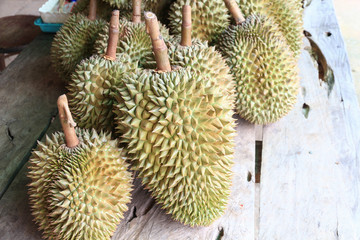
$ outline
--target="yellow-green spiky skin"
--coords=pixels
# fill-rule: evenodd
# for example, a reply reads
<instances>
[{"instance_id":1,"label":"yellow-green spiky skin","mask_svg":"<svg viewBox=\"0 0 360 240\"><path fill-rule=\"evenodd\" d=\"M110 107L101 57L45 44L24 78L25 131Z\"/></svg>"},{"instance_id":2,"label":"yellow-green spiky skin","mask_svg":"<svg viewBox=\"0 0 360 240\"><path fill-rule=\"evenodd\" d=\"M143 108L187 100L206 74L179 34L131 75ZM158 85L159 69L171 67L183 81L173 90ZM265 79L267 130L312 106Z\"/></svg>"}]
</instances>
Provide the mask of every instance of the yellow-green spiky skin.
<instances>
[{"instance_id":1,"label":"yellow-green spiky skin","mask_svg":"<svg viewBox=\"0 0 360 240\"><path fill-rule=\"evenodd\" d=\"M146 68L154 68L156 63L155 62L154 54L153 53L151 40L148 34L147 35L146 27L144 22L138 24L122 19L120 22L119 31L120 31L118 44L117 47L117 54L126 54L130 56L132 62L139 62L140 66ZM108 34L101 34L95 44L95 48L96 52L100 55L104 53L107 45L108 38ZM160 24L160 32L165 40L169 39L169 33L167 28Z\"/></svg>"},{"instance_id":2,"label":"yellow-green spiky skin","mask_svg":"<svg viewBox=\"0 0 360 240\"><path fill-rule=\"evenodd\" d=\"M167 43L169 56L172 66L178 66L186 68L190 68L198 74L201 74L205 77L212 80L221 86L220 90L224 95L228 95L230 100L234 102L234 82L230 70L222 56L214 47L209 47L207 42L203 42L197 39L192 39L192 45L188 47L189 46L180 46L180 37L176 36L172 41Z\"/></svg>"},{"instance_id":3,"label":"yellow-green spiky skin","mask_svg":"<svg viewBox=\"0 0 360 240\"><path fill-rule=\"evenodd\" d=\"M111 6L115 8L122 9L132 9L132 0L102 0ZM157 10L159 6L159 4L163 1L161 0L142 0L142 9L146 11L151 11L155 13L157 13L156 9Z\"/></svg>"},{"instance_id":4,"label":"yellow-green spiky skin","mask_svg":"<svg viewBox=\"0 0 360 240\"><path fill-rule=\"evenodd\" d=\"M111 14L111 13L114 8L110 6L110 5L103 1L98 0L97 2L97 6L96 13L97 18L101 18L103 19L110 20ZM72 13L76 14L79 13L84 14L82 15L88 16L89 12L89 6L90 0L78 0L74 6L72 10ZM121 14L123 14L123 11L121 11Z\"/></svg>"},{"instance_id":5,"label":"yellow-green spiky skin","mask_svg":"<svg viewBox=\"0 0 360 240\"><path fill-rule=\"evenodd\" d=\"M285 39L272 21L266 17L251 15L242 25L232 26L222 34L222 40L219 44L219 48L225 57L233 75L236 83L236 109L240 116L252 123L261 124L265 124L275 122L288 113L293 107L296 102L299 85L297 62L287 44Z\"/></svg>"},{"instance_id":6,"label":"yellow-green spiky skin","mask_svg":"<svg viewBox=\"0 0 360 240\"><path fill-rule=\"evenodd\" d=\"M110 135L77 129L77 133L81 143L74 148L67 148L64 143L64 134L56 133L44 143L39 143L39 147L34 151L30 161L30 171L28 175L31 180L29 187L29 195L32 212L39 227L46 239L110 239L125 212L130 201L130 194L132 186L132 178L131 173L127 171L128 165L122 157L122 150L117 148L118 141L110 139Z\"/></svg>"},{"instance_id":7,"label":"yellow-green spiky skin","mask_svg":"<svg viewBox=\"0 0 360 240\"><path fill-rule=\"evenodd\" d=\"M83 60L77 67L70 80L68 87L69 105L75 121L80 128L94 128L98 131L104 130L109 131L113 131L113 115L112 111L113 99L111 96L111 92L119 85L126 73L135 70L137 64L131 63L129 57L126 55L121 55L114 61L105 59L104 57L95 55L87 59Z\"/></svg>"},{"instance_id":8,"label":"yellow-green spiky skin","mask_svg":"<svg viewBox=\"0 0 360 240\"><path fill-rule=\"evenodd\" d=\"M245 17L249 16L252 14L258 14L270 17L279 27L287 41L288 44L296 57L300 55L302 45L303 31L303 11L301 1L295 0L290 0L286 1L280 0L236 0L241 10Z\"/></svg>"},{"instance_id":9,"label":"yellow-green spiky skin","mask_svg":"<svg viewBox=\"0 0 360 240\"><path fill-rule=\"evenodd\" d=\"M93 21L89 20L86 16L79 14L74 14L68 19L57 33L54 38L51 49L51 61L54 68L64 80L68 81L76 66L82 60L91 56L94 53L93 46L97 37L100 32L104 31L104 27L107 25L106 21L100 19Z\"/></svg>"},{"instance_id":10,"label":"yellow-green spiky skin","mask_svg":"<svg viewBox=\"0 0 360 240\"><path fill-rule=\"evenodd\" d=\"M204 226L208 225L221 216L226 208L231 186L234 144L234 134L233 103L219 91L219 86L207 78L197 74L190 70L182 68L171 72L159 73L151 71L141 71L136 74L131 74L125 81L123 87L119 88L116 96L118 103L114 107L117 117L118 131L123 133L123 142L129 144L126 148L129 159L132 159L134 169L137 170L144 186L151 191L154 198L174 219L190 226Z\"/></svg>"},{"instance_id":11,"label":"yellow-green spiky skin","mask_svg":"<svg viewBox=\"0 0 360 240\"><path fill-rule=\"evenodd\" d=\"M303 10L300 1L294 0L282 1L284 0L264 0L265 4L263 11L268 15L274 18L275 22L278 24L280 29L283 33L286 39L288 44L296 57L300 55L302 45L303 33Z\"/></svg>"},{"instance_id":12,"label":"yellow-green spiky skin","mask_svg":"<svg viewBox=\"0 0 360 240\"><path fill-rule=\"evenodd\" d=\"M192 22L192 36L201 40L206 40L210 42L214 40L219 34L229 26L229 17L228 12L223 0L195 0L197 1L189 0L177 0L171 5L169 15L169 26L171 34L181 34L182 14L182 7L186 4L191 6Z\"/></svg>"}]
</instances>

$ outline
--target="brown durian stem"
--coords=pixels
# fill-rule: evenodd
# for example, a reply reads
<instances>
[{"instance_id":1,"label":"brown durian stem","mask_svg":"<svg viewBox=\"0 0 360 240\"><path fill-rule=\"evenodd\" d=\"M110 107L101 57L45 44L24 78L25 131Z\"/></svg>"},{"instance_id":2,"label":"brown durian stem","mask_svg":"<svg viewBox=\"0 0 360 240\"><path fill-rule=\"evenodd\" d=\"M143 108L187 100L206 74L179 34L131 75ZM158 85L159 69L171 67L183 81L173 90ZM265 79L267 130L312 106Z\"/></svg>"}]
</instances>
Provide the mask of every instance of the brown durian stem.
<instances>
[{"instance_id":1,"label":"brown durian stem","mask_svg":"<svg viewBox=\"0 0 360 240\"><path fill-rule=\"evenodd\" d=\"M67 96L64 94L59 97L57 102L59 114L59 116L63 130L65 136L66 146L70 148L74 148L75 147L79 144L79 140L76 134L75 129L76 124L73 120L68 104Z\"/></svg>"},{"instance_id":2,"label":"brown durian stem","mask_svg":"<svg viewBox=\"0 0 360 240\"><path fill-rule=\"evenodd\" d=\"M168 55L168 50L163 38L160 34L159 25L157 18L155 14L151 12L145 12L145 19L147 32L148 32L152 41L153 51L154 53L158 71L165 71L163 72L171 71L171 67Z\"/></svg>"},{"instance_id":3,"label":"brown durian stem","mask_svg":"<svg viewBox=\"0 0 360 240\"><path fill-rule=\"evenodd\" d=\"M134 0L132 1L133 5L132 22L135 23L141 23L141 0Z\"/></svg>"},{"instance_id":4,"label":"brown durian stem","mask_svg":"<svg viewBox=\"0 0 360 240\"><path fill-rule=\"evenodd\" d=\"M105 56L103 57L105 58L112 61L116 59L116 52L119 35L119 10L113 10L112 12L112 16L110 21L109 34L108 44Z\"/></svg>"},{"instance_id":5,"label":"brown durian stem","mask_svg":"<svg viewBox=\"0 0 360 240\"><path fill-rule=\"evenodd\" d=\"M246 21L238 5L235 1L236 0L224 0L226 6L235 20L236 22L236 24L240 24Z\"/></svg>"},{"instance_id":6,"label":"brown durian stem","mask_svg":"<svg viewBox=\"0 0 360 240\"><path fill-rule=\"evenodd\" d=\"M190 46L192 45L191 36L192 27L191 12L191 6L187 5L184 5L182 9L182 24L181 41L180 45L185 46Z\"/></svg>"},{"instance_id":7,"label":"brown durian stem","mask_svg":"<svg viewBox=\"0 0 360 240\"><path fill-rule=\"evenodd\" d=\"M88 19L92 21L96 20L96 16L97 4L97 0L90 0L89 6L89 10Z\"/></svg>"}]
</instances>

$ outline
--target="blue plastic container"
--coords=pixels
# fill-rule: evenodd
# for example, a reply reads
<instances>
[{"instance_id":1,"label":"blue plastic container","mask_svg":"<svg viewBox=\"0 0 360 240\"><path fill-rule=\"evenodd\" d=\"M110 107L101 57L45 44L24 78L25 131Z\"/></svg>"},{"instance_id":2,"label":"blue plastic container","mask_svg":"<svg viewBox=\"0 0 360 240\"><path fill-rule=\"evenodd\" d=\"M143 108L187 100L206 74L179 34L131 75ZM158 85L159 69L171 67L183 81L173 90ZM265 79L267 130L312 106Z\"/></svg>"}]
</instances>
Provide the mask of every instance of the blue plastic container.
<instances>
[{"instance_id":1,"label":"blue plastic container","mask_svg":"<svg viewBox=\"0 0 360 240\"><path fill-rule=\"evenodd\" d=\"M37 18L34 22L35 25L40 27L41 31L43 32L54 33L58 31L61 27L64 24L60 23L44 23L41 18Z\"/></svg>"}]
</instances>

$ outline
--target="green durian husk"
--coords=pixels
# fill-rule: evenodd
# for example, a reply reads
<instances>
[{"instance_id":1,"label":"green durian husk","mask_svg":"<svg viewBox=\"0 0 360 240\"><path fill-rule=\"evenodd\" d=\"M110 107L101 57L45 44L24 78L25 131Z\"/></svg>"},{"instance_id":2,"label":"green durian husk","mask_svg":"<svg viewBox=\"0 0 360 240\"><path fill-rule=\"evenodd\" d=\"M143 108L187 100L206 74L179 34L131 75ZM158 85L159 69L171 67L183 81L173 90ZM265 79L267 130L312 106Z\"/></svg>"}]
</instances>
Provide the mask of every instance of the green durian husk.
<instances>
[{"instance_id":1,"label":"green durian husk","mask_svg":"<svg viewBox=\"0 0 360 240\"><path fill-rule=\"evenodd\" d=\"M31 210L35 220L46 239L110 239L127 208L131 198L132 178L131 173L127 171L128 165L122 157L122 150L117 148L118 140L111 140L111 135L103 133L98 134L93 129L92 133L87 130L75 129L80 141L79 145L73 148L66 147L63 133L56 133L46 139L45 143L40 142L30 158L30 164L28 176L31 181L29 185L29 195Z\"/></svg>"},{"instance_id":2,"label":"green durian husk","mask_svg":"<svg viewBox=\"0 0 360 240\"><path fill-rule=\"evenodd\" d=\"M299 78L298 74L297 61L287 43L281 32L271 19L264 16L250 15L243 24L235 26L230 26L221 36L222 41L219 42L219 49L225 57L233 75L236 83L236 109L238 114L243 118L252 123L259 124L267 124L277 121L291 110L296 102L299 86Z\"/></svg>"},{"instance_id":3,"label":"green durian husk","mask_svg":"<svg viewBox=\"0 0 360 240\"><path fill-rule=\"evenodd\" d=\"M112 91L119 85L124 77L128 72L135 71L137 63L131 63L130 58L126 55L118 55L118 58L114 61L106 59L101 56L95 55L87 59L83 60L77 67L71 78L67 87L68 89L69 105L75 121L79 127L86 128L94 128L98 131L104 130L109 131L113 131L113 115L112 111L113 99L111 95Z\"/></svg>"},{"instance_id":4,"label":"green durian husk","mask_svg":"<svg viewBox=\"0 0 360 240\"><path fill-rule=\"evenodd\" d=\"M227 97L220 93L220 86L215 84L212 80L190 69L179 68L170 72L160 73L149 70L142 70L129 75L124 81L124 85L118 89L115 97L118 103L114 105L114 111L116 115L117 130L122 134L122 141L127 144L127 155L146 189L150 190L152 196L173 219L191 226L207 226L221 216L225 211L230 192L234 149L235 123L233 117L233 104Z\"/></svg>"},{"instance_id":5,"label":"green durian husk","mask_svg":"<svg viewBox=\"0 0 360 240\"><path fill-rule=\"evenodd\" d=\"M300 55L302 45L303 33L303 10L302 6L301 1L295 0L290 0L286 1L280 0L236 0L241 10L245 17L249 16L253 14L263 15L273 19L274 22L279 26L279 30L282 32L288 44L296 57Z\"/></svg>"},{"instance_id":6,"label":"green durian husk","mask_svg":"<svg viewBox=\"0 0 360 240\"><path fill-rule=\"evenodd\" d=\"M97 7L96 12L97 18L101 18L106 20L109 21L111 17L111 13L115 9L105 2L100 0L98 0L97 3ZM72 13L75 14L80 13L86 16L88 16L89 12L89 6L90 0L78 0L74 6L73 10L72 8ZM122 15L124 11L125 13L125 9L120 11Z\"/></svg>"},{"instance_id":7,"label":"green durian husk","mask_svg":"<svg viewBox=\"0 0 360 240\"><path fill-rule=\"evenodd\" d=\"M90 20L85 16L81 14L74 14L68 19L54 37L51 48L51 61L54 68L65 81L69 80L77 65L82 60L91 56L94 52L93 46L100 33L104 31L107 24L104 20L100 19L93 21Z\"/></svg>"},{"instance_id":8,"label":"green durian husk","mask_svg":"<svg viewBox=\"0 0 360 240\"><path fill-rule=\"evenodd\" d=\"M141 5L142 3L142 5L141 9L145 11L151 11L155 13L156 14L160 13L161 8L165 5L168 0L142 0ZM103 0L105 3L113 7L113 8L124 9L129 9L131 12L132 8L132 0ZM88 1L90 0L86 0Z\"/></svg>"},{"instance_id":9,"label":"green durian husk","mask_svg":"<svg viewBox=\"0 0 360 240\"><path fill-rule=\"evenodd\" d=\"M195 38L192 39L192 46L180 46L181 36L175 36L172 40L167 42L169 57L172 66L177 66L187 68L189 68L199 74L213 81L217 84L221 86L220 91L225 95L229 96L230 101L234 101L235 97L234 92L234 82L230 70L222 56L214 47L209 47L207 41L201 41Z\"/></svg>"},{"instance_id":10,"label":"green durian husk","mask_svg":"<svg viewBox=\"0 0 360 240\"><path fill-rule=\"evenodd\" d=\"M117 54L126 54L130 56L132 62L139 62L140 67L147 68L155 68L156 63L154 55L152 49L152 45L151 40L149 36L146 31L146 27L144 22L140 23L134 23L121 18L119 26L119 38L117 46ZM108 34L106 34L108 27L105 27L105 31L101 34L99 36L94 46L96 53L100 55L105 53L107 45L108 38ZM168 29L159 23L160 25L160 32L162 36L165 40L170 38L169 34Z\"/></svg>"},{"instance_id":11,"label":"green durian husk","mask_svg":"<svg viewBox=\"0 0 360 240\"><path fill-rule=\"evenodd\" d=\"M201 40L206 40L211 42L217 38L219 34L229 26L229 15L227 9L223 0L199 0L195 1L189 0L177 0L171 5L169 15L169 28L171 33L177 35L181 35L182 13L182 9L184 5L190 5L192 10L191 12L192 16L192 36Z\"/></svg>"}]
</instances>

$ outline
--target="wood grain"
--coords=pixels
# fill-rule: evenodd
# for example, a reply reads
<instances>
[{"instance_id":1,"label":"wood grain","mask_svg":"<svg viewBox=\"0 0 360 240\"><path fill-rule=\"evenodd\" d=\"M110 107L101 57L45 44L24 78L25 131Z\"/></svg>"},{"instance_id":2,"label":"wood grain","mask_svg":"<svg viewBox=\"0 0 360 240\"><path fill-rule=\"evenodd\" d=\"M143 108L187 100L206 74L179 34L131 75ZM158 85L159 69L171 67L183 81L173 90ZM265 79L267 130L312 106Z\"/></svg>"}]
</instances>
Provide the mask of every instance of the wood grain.
<instances>
[{"instance_id":1,"label":"wood grain","mask_svg":"<svg viewBox=\"0 0 360 240\"><path fill-rule=\"evenodd\" d=\"M360 216L359 195L360 189L359 154L360 136L359 127L360 113L350 73L350 69L344 45L331 1L313 0L305 11L305 30L311 35L310 39L317 44L324 57L323 62L314 61L308 53L314 50L306 39L304 39L307 51L303 51L299 62L301 79L301 89L295 109L286 117L277 123L264 127L263 136L263 146L260 199L260 228L259 239L327 239L360 239ZM323 72L327 73L323 79L319 79Z\"/></svg>"},{"instance_id":2,"label":"wood grain","mask_svg":"<svg viewBox=\"0 0 360 240\"><path fill-rule=\"evenodd\" d=\"M53 34L42 34L35 39L0 75L0 159L0 195L4 190L9 180L14 174L19 165L24 164L27 160L29 151L48 125L51 118L56 112L56 100L59 95L64 92L64 84L59 80L50 67L49 51Z\"/></svg>"},{"instance_id":3,"label":"wood grain","mask_svg":"<svg viewBox=\"0 0 360 240\"><path fill-rule=\"evenodd\" d=\"M28 168L28 164L24 165L19 173L16 178L12 183L10 187L0 201L0 239L9 240L41 240L41 232L37 231L37 227L33 221L33 218L30 212L29 201L27 192L28 190L27 185L29 182L29 178L27 178ZM58 117L51 121L51 123L47 131L47 134L51 134L57 131L61 130L61 125ZM46 137L42 137L42 141L44 141Z\"/></svg>"}]
</instances>

